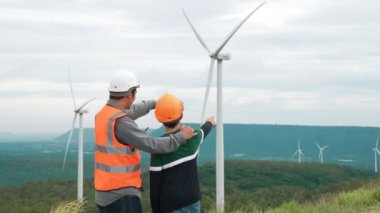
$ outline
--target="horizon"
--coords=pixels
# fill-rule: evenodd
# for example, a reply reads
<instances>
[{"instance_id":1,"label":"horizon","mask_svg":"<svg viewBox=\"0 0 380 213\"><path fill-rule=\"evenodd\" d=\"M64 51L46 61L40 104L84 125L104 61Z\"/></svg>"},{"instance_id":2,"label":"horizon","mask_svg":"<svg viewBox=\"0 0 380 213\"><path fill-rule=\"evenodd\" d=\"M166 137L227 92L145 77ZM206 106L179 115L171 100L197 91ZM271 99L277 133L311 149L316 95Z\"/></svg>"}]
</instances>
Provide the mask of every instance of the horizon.
<instances>
[{"instance_id":1,"label":"horizon","mask_svg":"<svg viewBox=\"0 0 380 213\"><path fill-rule=\"evenodd\" d=\"M348 126L342 125L314 125L292 124L275 124L255 123L224 123L224 125L251 125L272 126L280 126L301 127L322 127L343 128L378 128L380 131L380 126L356 126L346 125ZM28 136L30 135L38 137L44 138L48 136L52 136L56 135L56 137L59 137L68 133L69 133L70 129L67 130L62 132L16 132L4 131L0 131L0 136L3 136L7 134L13 135ZM199 125L199 123L191 122L181 122L182 124L195 125ZM163 126L161 125L158 126L153 128L154 127L149 127L149 130L155 130L159 129ZM94 129L94 127L83 127L84 131L86 129ZM75 127L74 130L80 129L79 128L79 127ZM147 128L140 127L138 128L143 129ZM39 135L42 134L44 135Z\"/></svg>"}]
</instances>

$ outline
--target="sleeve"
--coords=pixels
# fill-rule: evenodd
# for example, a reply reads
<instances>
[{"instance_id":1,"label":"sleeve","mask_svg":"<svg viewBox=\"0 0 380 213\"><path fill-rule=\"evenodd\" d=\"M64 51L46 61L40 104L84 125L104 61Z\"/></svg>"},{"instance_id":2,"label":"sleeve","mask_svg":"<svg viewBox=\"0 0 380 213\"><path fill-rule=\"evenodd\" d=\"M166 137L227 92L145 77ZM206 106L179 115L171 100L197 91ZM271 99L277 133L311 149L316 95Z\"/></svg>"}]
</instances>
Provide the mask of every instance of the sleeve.
<instances>
[{"instance_id":1,"label":"sleeve","mask_svg":"<svg viewBox=\"0 0 380 213\"><path fill-rule=\"evenodd\" d=\"M195 152L199 147L201 143L202 145L204 138L204 133L202 129L198 129L194 131L198 132L196 133L198 134L194 137L189 140L191 141L187 141L186 144L191 143L194 141L197 141L195 142L196 146L193 147L193 151Z\"/></svg>"},{"instance_id":2,"label":"sleeve","mask_svg":"<svg viewBox=\"0 0 380 213\"><path fill-rule=\"evenodd\" d=\"M115 133L117 140L126 145L130 145L140 150L150 153L156 154L165 153L169 153L174 151L178 149L181 145L185 143L186 141L185 137L183 133L179 132L175 134L172 134L166 137L151 137L144 131L138 128L137 124L134 121L127 117L124 117L116 121L115 129Z\"/></svg>"},{"instance_id":3,"label":"sleeve","mask_svg":"<svg viewBox=\"0 0 380 213\"><path fill-rule=\"evenodd\" d=\"M149 110L155 109L156 103L156 101L155 100L152 100L148 101L142 101L142 102L131 105L130 109L128 109L125 111L132 120L135 120L149 113L151 111Z\"/></svg>"},{"instance_id":4,"label":"sleeve","mask_svg":"<svg viewBox=\"0 0 380 213\"><path fill-rule=\"evenodd\" d=\"M211 122L207 121L199 128L202 130L203 134L203 139L207 137L207 136L210 132L212 128L212 126Z\"/></svg>"}]
</instances>

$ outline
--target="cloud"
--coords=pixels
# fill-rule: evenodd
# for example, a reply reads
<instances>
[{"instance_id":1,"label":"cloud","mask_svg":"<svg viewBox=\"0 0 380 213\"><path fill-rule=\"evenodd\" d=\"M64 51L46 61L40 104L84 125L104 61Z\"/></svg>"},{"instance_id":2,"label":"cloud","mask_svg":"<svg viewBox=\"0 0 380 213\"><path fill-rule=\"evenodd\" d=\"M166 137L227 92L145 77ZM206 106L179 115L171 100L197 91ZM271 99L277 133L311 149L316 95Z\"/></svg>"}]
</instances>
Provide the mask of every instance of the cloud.
<instances>
[{"instance_id":1,"label":"cloud","mask_svg":"<svg viewBox=\"0 0 380 213\"><path fill-rule=\"evenodd\" d=\"M72 103L68 82L67 71L70 66L77 103L96 96L97 100L89 105L89 118L107 101L107 83L112 72L121 69L127 69L136 73L142 85L139 91L138 100L156 98L164 92L169 91L179 95L184 99L186 106L185 122L199 122L209 62L209 56L192 33L181 12L183 7L209 47L213 49L219 46L236 24L261 2L244 0L215 1L168 1L162 2L149 0L135 1L92 1L84 0L50 1L2 0L0 4L0 64L0 111L5 113L0 125L0 130L11 131L47 131L64 131L71 122ZM356 0L341 1L313 0L309 1L295 0L271 0L252 16L223 49L223 53L231 53L232 59L223 63L225 122L349 125L380 125L376 118L379 95L380 63L378 59L380 44L378 40L380 34L378 9L380 4L374 0L363 2ZM208 110L208 114L216 114L215 86L216 78L215 71ZM149 116L138 121L143 126L157 126L153 116ZM17 111L23 122L15 122L11 115ZM91 127L93 120L89 119L87 124ZM43 121L41 128L36 123Z\"/></svg>"}]
</instances>

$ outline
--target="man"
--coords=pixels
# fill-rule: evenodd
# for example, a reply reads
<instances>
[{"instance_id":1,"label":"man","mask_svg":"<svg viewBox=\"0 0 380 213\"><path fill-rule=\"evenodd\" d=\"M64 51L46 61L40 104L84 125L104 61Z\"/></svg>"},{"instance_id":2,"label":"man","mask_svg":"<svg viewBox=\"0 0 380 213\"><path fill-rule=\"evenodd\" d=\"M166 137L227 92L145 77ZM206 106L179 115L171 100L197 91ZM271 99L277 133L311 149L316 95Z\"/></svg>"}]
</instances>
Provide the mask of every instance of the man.
<instances>
[{"instance_id":1,"label":"man","mask_svg":"<svg viewBox=\"0 0 380 213\"><path fill-rule=\"evenodd\" d=\"M197 172L197 164L196 160L200 145L212 128L216 126L215 118L211 116L200 128L196 130L197 136L190 139L175 152L164 154L151 154L150 179L150 197L153 213L164 213L168 212L177 213L183 212L190 213L200 213L200 200L201 198L199 182ZM166 133L162 136L169 136L177 134L180 130L180 124L183 114L183 102L171 94L167 93L160 97L156 104L155 115L158 121L164 124Z\"/></svg>"},{"instance_id":2,"label":"man","mask_svg":"<svg viewBox=\"0 0 380 213\"><path fill-rule=\"evenodd\" d=\"M134 120L146 114L151 110L155 108L156 101L143 101L134 105L137 89L140 85L136 77L133 73L126 71L121 71L114 74L110 82L109 89L110 98L107 103L97 114L95 118L95 166L94 173L95 201L98 206L101 213L130 212L142 212L140 199L142 185L139 149L151 153L166 153L175 151L178 147L196 134L192 128L187 126L182 126L179 132L168 137L152 138L143 131L139 129Z\"/></svg>"}]
</instances>

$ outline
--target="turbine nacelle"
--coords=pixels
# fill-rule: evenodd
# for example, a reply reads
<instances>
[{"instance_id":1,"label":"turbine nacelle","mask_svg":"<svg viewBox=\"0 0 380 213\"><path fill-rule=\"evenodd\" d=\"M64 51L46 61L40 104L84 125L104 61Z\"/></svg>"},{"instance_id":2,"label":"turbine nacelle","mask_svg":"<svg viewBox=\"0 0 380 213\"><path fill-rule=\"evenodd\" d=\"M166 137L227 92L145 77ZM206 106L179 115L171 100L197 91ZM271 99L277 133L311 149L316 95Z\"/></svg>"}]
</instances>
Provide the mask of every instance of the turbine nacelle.
<instances>
[{"instance_id":1,"label":"turbine nacelle","mask_svg":"<svg viewBox=\"0 0 380 213\"><path fill-rule=\"evenodd\" d=\"M88 110L86 109L77 109L79 110L74 110L75 113L79 114L83 114L88 113Z\"/></svg>"},{"instance_id":2,"label":"turbine nacelle","mask_svg":"<svg viewBox=\"0 0 380 213\"><path fill-rule=\"evenodd\" d=\"M230 60L231 58L231 54L227 54L229 53L225 54L219 54L215 55L215 54L210 55L211 58L217 60Z\"/></svg>"}]
</instances>

